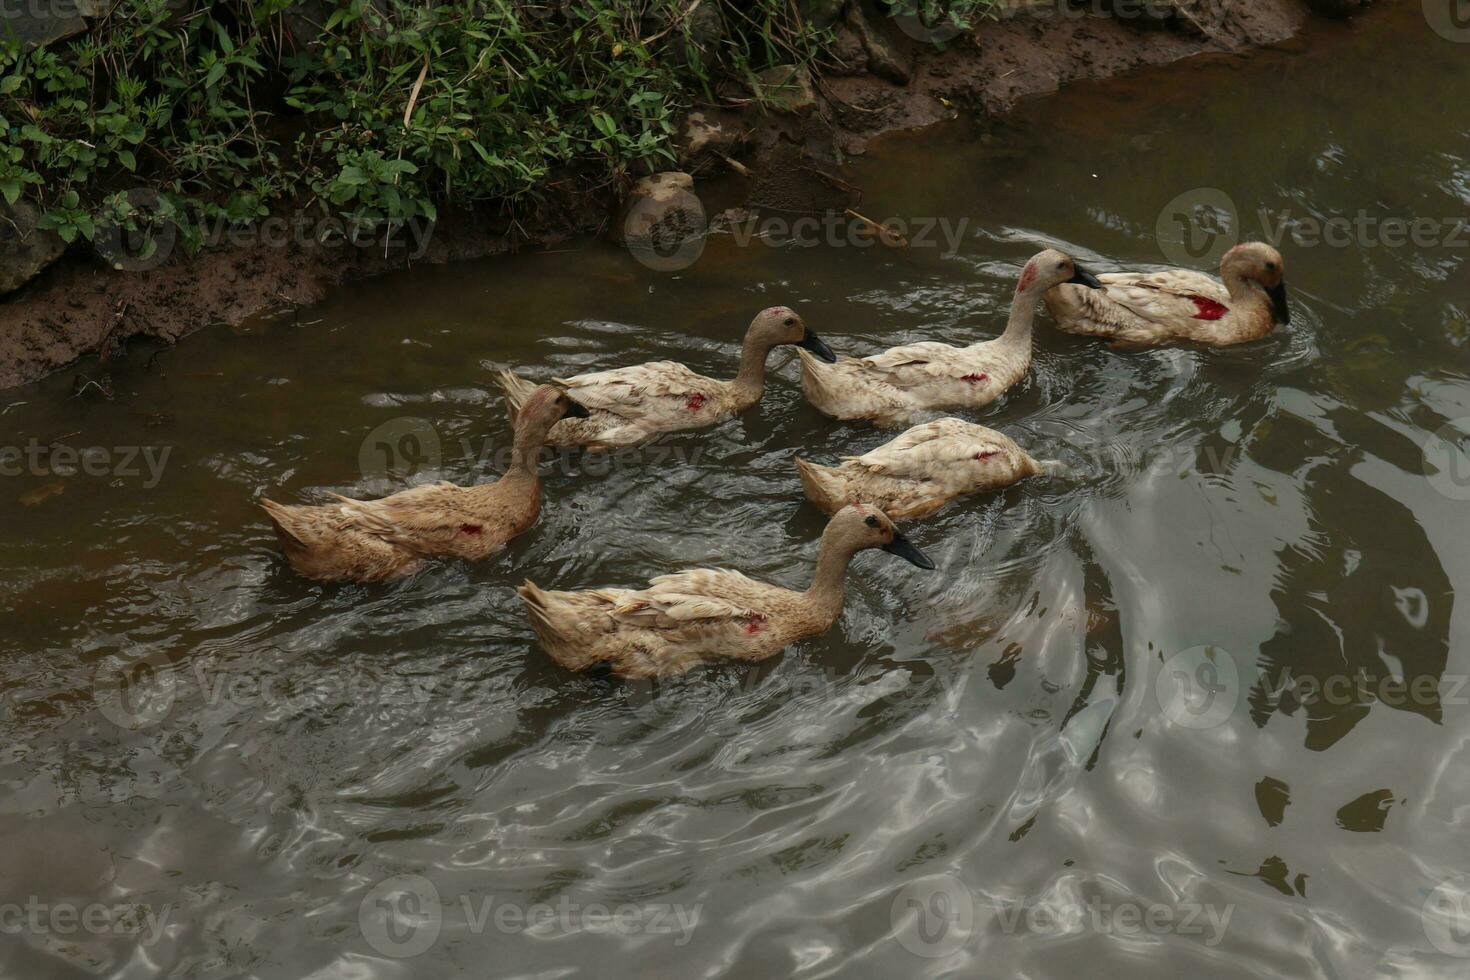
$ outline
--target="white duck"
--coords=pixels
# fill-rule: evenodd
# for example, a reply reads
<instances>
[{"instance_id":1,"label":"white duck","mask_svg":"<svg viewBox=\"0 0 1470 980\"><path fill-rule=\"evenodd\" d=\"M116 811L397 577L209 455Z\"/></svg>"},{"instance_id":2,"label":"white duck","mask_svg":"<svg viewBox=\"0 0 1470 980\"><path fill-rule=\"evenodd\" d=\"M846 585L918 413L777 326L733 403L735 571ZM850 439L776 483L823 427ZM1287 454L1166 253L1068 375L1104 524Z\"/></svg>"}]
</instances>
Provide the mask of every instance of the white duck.
<instances>
[{"instance_id":1,"label":"white duck","mask_svg":"<svg viewBox=\"0 0 1470 980\"><path fill-rule=\"evenodd\" d=\"M1054 287L1045 297L1050 312L1063 332L1109 338L1123 345L1151 345L1187 341L1223 346L1255 340L1268 335L1277 323L1286 324L1291 320L1284 282L1284 262L1279 252L1268 244L1253 242L1234 246L1221 260L1221 281L1194 270L1174 269L1151 273L1118 273L1101 275L1102 291L1084 290L1067 284Z\"/></svg>"},{"instance_id":2,"label":"white duck","mask_svg":"<svg viewBox=\"0 0 1470 980\"><path fill-rule=\"evenodd\" d=\"M604 664L615 674L637 678L673 675L708 660L758 661L774 655L795 641L824 633L838 620L844 601L843 583L852 558L863 549L880 549L928 570L936 566L875 507L861 504L843 508L830 521L821 538L811 588L798 592L758 581L732 570L696 569L656 577L643 589L608 588L571 592L543 590L528 580L517 590L545 652L563 666L576 672Z\"/></svg>"},{"instance_id":3,"label":"white duck","mask_svg":"<svg viewBox=\"0 0 1470 980\"><path fill-rule=\"evenodd\" d=\"M856 501L866 501L882 509L891 520L917 519L932 513L959 496L1006 487L1032 476L1066 472L1063 464L1036 461L1011 438L995 430L954 418L945 418L914 426L893 440L861 456L848 456L839 467L819 466L799 457L795 460L807 498L829 515Z\"/></svg>"},{"instance_id":4,"label":"white duck","mask_svg":"<svg viewBox=\"0 0 1470 980\"><path fill-rule=\"evenodd\" d=\"M763 395L767 357L777 345L792 344L832 362L836 357L789 307L774 307L759 312L746 331L738 374L731 382L703 376L676 362L660 361L555 380L580 404L590 410L588 418L563 420L552 427L546 444L555 447L581 446L594 450L636 446L665 433L713 426L756 405ZM497 380L505 392L512 422L536 385L504 369Z\"/></svg>"},{"instance_id":5,"label":"white duck","mask_svg":"<svg viewBox=\"0 0 1470 980\"><path fill-rule=\"evenodd\" d=\"M938 342L921 342L893 348L863 359L843 358L832 364L824 364L802 352L802 384L805 397L824 414L842 419L869 419L884 425L900 424L918 411L964 407L977 408L992 402L1028 373L1032 355L1032 329L1036 308L1044 292L1066 282L1097 289L1102 285L1063 252L1048 249L1031 258L1020 275L1005 331L999 338L961 348Z\"/></svg>"}]
</instances>

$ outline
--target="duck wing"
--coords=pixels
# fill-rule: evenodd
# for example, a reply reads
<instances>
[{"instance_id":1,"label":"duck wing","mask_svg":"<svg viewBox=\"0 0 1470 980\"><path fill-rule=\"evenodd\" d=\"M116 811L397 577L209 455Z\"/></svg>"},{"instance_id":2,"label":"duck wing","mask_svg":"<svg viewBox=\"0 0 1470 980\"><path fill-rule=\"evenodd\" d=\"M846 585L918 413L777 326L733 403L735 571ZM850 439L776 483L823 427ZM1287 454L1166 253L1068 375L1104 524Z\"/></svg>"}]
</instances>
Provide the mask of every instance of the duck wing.
<instances>
[{"instance_id":1,"label":"duck wing","mask_svg":"<svg viewBox=\"0 0 1470 980\"><path fill-rule=\"evenodd\" d=\"M1018 448L1010 438L994 430L955 418L945 418L914 426L889 442L861 456L843 458L872 472L903 479L934 479L945 472L960 468L967 470L998 454L1008 453Z\"/></svg>"},{"instance_id":2,"label":"duck wing","mask_svg":"<svg viewBox=\"0 0 1470 980\"><path fill-rule=\"evenodd\" d=\"M465 489L447 482L413 488L375 501L364 501L333 494L339 505L339 512L347 528L373 536L413 554L425 556L441 553L457 535L483 533L483 526L477 521L469 520L459 504Z\"/></svg>"},{"instance_id":3,"label":"duck wing","mask_svg":"<svg viewBox=\"0 0 1470 980\"><path fill-rule=\"evenodd\" d=\"M648 628L668 629L738 627L743 630L748 624L765 618L760 610L762 595L773 588L734 571L714 569L696 569L653 578L646 590L628 594L614 610L613 615L628 622Z\"/></svg>"},{"instance_id":4,"label":"duck wing","mask_svg":"<svg viewBox=\"0 0 1470 980\"><path fill-rule=\"evenodd\" d=\"M1146 320L1159 323L1176 323L1194 320L1218 320L1229 311L1230 295L1221 283L1210 276L1190 270L1167 270L1162 272L1106 274L1099 277L1105 286L1104 290L1077 290L1075 297L1089 316L1106 323L1105 304L1113 303Z\"/></svg>"},{"instance_id":5,"label":"duck wing","mask_svg":"<svg viewBox=\"0 0 1470 980\"><path fill-rule=\"evenodd\" d=\"M676 362L658 361L617 369L586 374L556 381L567 388L572 398L589 409L604 411L627 418L636 418L663 411L686 411L692 401L702 402L713 395L713 387L720 383L699 374Z\"/></svg>"},{"instance_id":6,"label":"duck wing","mask_svg":"<svg viewBox=\"0 0 1470 980\"><path fill-rule=\"evenodd\" d=\"M913 387L943 381L958 380L971 371L963 360L965 349L935 341L925 341L893 348L857 361L868 371L881 377L883 381L896 387Z\"/></svg>"}]
</instances>

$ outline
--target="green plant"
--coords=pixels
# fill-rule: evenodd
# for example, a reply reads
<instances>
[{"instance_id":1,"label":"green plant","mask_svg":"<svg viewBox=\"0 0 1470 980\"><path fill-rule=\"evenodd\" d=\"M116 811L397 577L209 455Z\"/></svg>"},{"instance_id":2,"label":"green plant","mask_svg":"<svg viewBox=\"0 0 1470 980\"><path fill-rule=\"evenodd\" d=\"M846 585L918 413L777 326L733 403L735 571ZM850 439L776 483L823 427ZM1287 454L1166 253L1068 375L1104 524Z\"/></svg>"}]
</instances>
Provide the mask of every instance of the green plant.
<instances>
[{"instance_id":1,"label":"green plant","mask_svg":"<svg viewBox=\"0 0 1470 980\"><path fill-rule=\"evenodd\" d=\"M320 208L368 230L434 214L442 204L518 203L560 185L588 191L623 179L632 170L670 160L675 116L698 99L711 100L717 72L745 73L771 63L812 60L821 40L798 21L788 0L708 0L720 27L698 44L690 37L690 0L448 0L439 4L401 0L339 0L314 36L293 39L289 27L319 6L282 0L119 0L77 40L27 52L14 40L0 42L0 195L12 203L24 193L40 203L46 223L69 241L94 238L100 222L146 233L162 219L180 228L185 245L198 245L206 221L248 222L285 208ZM148 209L123 192L141 187L151 191Z\"/></svg>"}]
</instances>

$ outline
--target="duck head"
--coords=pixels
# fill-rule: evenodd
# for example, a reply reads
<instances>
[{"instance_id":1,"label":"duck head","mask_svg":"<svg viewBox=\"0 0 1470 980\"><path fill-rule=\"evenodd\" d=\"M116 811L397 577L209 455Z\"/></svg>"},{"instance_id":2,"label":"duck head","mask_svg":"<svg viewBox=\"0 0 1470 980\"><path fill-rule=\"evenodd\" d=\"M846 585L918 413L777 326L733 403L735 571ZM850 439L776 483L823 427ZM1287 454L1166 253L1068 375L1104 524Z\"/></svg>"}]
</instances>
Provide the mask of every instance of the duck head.
<instances>
[{"instance_id":1,"label":"duck head","mask_svg":"<svg viewBox=\"0 0 1470 980\"><path fill-rule=\"evenodd\" d=\"M1016 289L1017 294L1031 294L1039 296L1054 287L1063 284L1074 284L1094 289L1105 288L1100 280L1077 264L1072 257L1056 249L1047 249L1037 254L1028 262L1019 279Z\"/></svg>"},{"instance_id":2,"label":"duck head","mask_svg":"<svg viewBox=\"0 0 1470 980\"><path fill-rule=\"evenodd\" d=\"M589 412L584 406L574 400L563 387L550 384L542 384L533 391L517 414L515 427L517 439L526 438L542 442L553 425L564 418L589 418Z\"/></svg>"},{"instance_id":3,"label":"duck head","mask_svg":"<svg viewBox=\"0 0 1470 980\"><path fill-rule=\"evenodd\" d=\"M853 553L868 549L879 549L899 557L923 569L932 570L936 567L933 561L901 534L891 520L876 506L859 503L842 508L832 517L823 536L830 537Z\"/></svg>"},{"instance_id":4,"label":"duck head","mask_svg":"<svg viewBox=\"0 0 1470 980\"><path fill-rule=\"evenodd\" d=\"M788 307L773 307L761 311L750 324L747 333L747 342L753 342L767 350L779 345L792 344L807 350L829 363L836 362L836 356L820 338L808 328L800 316Z\"/></svg>"},{"instance_id":5,"label":"duck head","mask_svg":"<svg viewBox=\"0 0 1470 980\"><path fill-rule=\"evenodd\" d=\"M1228 280L1232 275L1258 284L1270 298L1276 322L1283 325L1290 324L1290 313L1284 280L1284 262L1278 250L1263 242L1247 242L1231 248L1222 259L1221 270L1222 278Z\"/></svg>"}]
</instances>

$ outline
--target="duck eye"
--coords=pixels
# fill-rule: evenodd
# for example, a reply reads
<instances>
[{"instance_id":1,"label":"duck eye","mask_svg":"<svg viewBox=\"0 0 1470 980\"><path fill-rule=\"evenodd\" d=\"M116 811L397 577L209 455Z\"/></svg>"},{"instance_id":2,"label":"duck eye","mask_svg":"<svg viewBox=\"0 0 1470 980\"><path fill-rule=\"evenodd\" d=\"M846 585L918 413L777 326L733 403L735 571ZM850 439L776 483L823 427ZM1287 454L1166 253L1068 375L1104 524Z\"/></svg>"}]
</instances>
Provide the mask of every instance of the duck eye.
<instances>
[{"instance_id":1,"label":"duck eye","mask_svg":"<svg viewBox=\"0 0 1470 980\"><path fill-rule=\"evenodd\" d=\"M793 326L795 323L795 319L788 317L783 321L785 326Z\"/></svg>"},{"instance_id":2,"label":"duck eye","mask_svg":"<svg viewBox=\"0 0 1470 980\"><path fill-rule=\"evenodd\" d=\"M1274 261L1268 261L1266 264L1266 269L1269 271L1276 271L1277 266Z\"/></svg>"},{"instance_id":3,"label":"duck eye","mask_svg":"<svg viewBox=\"0 0 1470 980\"><path fill-rule=\"evenodd\" d=\"M876 528L880 526L878 518L875 516L869 516L865 522L869 527Z\"/></svg>"}]
</instances>

